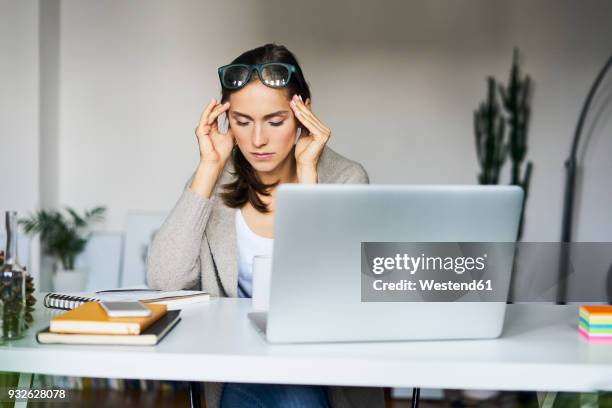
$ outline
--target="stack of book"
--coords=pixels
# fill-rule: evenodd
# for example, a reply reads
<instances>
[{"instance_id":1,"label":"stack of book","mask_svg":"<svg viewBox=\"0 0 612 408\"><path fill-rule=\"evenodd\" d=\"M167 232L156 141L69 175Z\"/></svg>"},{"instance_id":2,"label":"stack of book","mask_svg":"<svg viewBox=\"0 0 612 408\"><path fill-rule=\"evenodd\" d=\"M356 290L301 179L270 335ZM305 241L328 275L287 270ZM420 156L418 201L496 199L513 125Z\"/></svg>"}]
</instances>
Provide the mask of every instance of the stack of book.
<instances>
[{"instance_id":1,"label":"stack of book","mask_svg":"<svg viewBox=\"0 0 612 408\"><path fill-rule=\"evenodd\" d=\"M579 322L578 329L580 334L587 339L591 341L597 341L612 342L612 306L608 305L581 305L579 311Z\"/></svg>"},{"instance_id":2,"label":"stack of book","mask_svg":"<svg viewBox=\"0 0 612 408\"><path fill-rule=\"evenodd\" d=\"M155 345L180 321L179 310L168 311L166 304L144 304L152 313L147 317L109 317L97 301L83 303L83 304L51 319L49 327L37 333L37 342L45 344L111 344L134 345Z\"/></svg>"}]
</instances>

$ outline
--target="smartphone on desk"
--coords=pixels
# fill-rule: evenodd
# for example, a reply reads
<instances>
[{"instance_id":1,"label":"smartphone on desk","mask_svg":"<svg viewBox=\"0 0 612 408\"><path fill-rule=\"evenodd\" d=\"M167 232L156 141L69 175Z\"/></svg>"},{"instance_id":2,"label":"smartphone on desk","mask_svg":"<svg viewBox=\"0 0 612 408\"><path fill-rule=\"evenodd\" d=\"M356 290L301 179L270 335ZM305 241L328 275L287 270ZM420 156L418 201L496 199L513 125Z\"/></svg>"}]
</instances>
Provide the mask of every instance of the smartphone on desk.
<instances>
[{"instance_id":1,"label":"smartphone on desk","mask_svg":"<svg viewBox=\"0 0 612 408\"><path fill-rule=\"evenodd\" d=\"M151 315L151 310L144 306L141 302L137 301L103 301L99 303L109 317L147 317Z\"/></svg>"}]
</instances>

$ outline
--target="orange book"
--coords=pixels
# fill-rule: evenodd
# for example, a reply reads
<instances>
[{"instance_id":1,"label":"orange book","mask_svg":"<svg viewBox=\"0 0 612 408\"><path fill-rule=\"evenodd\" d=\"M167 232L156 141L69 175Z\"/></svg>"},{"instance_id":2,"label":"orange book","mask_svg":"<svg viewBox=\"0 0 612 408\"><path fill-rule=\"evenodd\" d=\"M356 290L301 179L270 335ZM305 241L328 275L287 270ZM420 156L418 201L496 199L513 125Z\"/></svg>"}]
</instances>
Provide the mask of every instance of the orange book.
<instances>
[{"instance_id":1,"label":"orange book","mask_svg":"<svg viewBox=\"0 0 612 408\"><path fill-rule=\"evenodd\" d=\"M50 320L50 324L49 331L55 333L107 334L138 335L148 327L162 317L167 313L167 306L163 304L143 304L152 311L151 316L147 317L108 317L103 308L96 302L87 302L80 306L55 317Z\"/></svg>"}]
</instances>

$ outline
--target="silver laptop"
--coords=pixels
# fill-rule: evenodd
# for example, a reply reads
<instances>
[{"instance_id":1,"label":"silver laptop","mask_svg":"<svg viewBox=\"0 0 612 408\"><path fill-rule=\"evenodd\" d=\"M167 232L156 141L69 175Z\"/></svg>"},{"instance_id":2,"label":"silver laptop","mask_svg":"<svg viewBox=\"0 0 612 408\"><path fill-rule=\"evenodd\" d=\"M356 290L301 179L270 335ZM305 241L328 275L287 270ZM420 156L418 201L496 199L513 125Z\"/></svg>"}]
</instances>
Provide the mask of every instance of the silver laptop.
<instances>
[{"instance_id":1,"label":"silver laptop","mask_svg":"<svg viewBox=\"0 0 612 408\"><path fill-rule=\"evenodd\" d=\"M516 240L523 193L521 188L511 186L341 185L307 185L285 184L280 186L277 195L269 312L252 312L249 317L264 331L267 341L275 343L492 338L501 335L507 302L361 302L361 242L512 242ZM512 269L508 266L502 288L496 288L507 293Z\"/></svg>"}]
</instances>

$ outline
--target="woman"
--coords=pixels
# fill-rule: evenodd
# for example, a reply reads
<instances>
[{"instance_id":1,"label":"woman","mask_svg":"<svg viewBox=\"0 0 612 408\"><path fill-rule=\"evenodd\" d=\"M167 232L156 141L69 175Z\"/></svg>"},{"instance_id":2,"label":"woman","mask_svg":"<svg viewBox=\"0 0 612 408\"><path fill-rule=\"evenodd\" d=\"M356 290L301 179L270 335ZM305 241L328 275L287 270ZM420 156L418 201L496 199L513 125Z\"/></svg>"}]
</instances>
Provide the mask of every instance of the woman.
<instances>
[{"instance_id":1,"label":"woman","mask_svg":"<svg viewBox=\"0 0 612 408\"><path fill-rule=\"evenodd\" d=\"M147 261L147 278L149 286L166 290L173 290L198 287L214 296L251 297L251 264L253 255L270 255L272 248L276 188L282 183L368 183L368 177L362 166L341 156L326 146L332 132L311 111L310 91L295 56L283 46L267 44L242 54L230 64L219 68L222 91L221 101L212 100L205 109L195 130L200 152L199 164L181 196L150 245ZM205 385L205 395L208 408L241 406L290 407L374 407L383 405L382 390L367 388L215 383ZM223 113L228 117L228 130L224 133L219 129L218 120Z\"/></svg>"}]
</instances>

